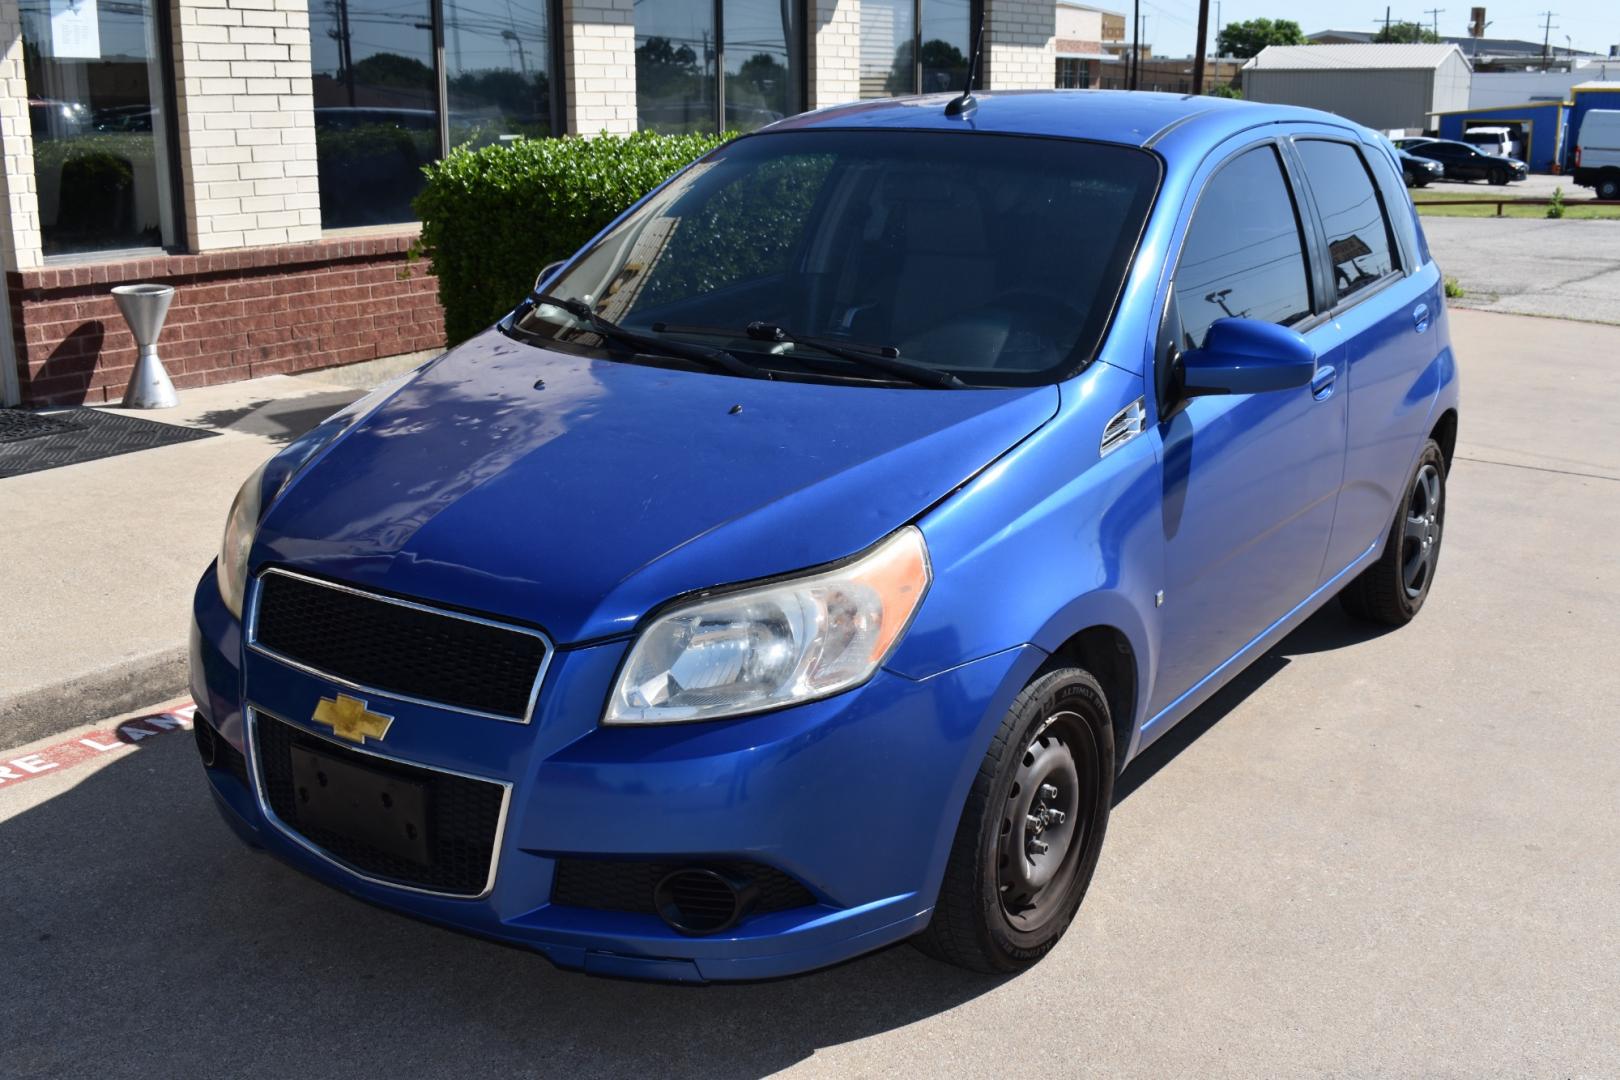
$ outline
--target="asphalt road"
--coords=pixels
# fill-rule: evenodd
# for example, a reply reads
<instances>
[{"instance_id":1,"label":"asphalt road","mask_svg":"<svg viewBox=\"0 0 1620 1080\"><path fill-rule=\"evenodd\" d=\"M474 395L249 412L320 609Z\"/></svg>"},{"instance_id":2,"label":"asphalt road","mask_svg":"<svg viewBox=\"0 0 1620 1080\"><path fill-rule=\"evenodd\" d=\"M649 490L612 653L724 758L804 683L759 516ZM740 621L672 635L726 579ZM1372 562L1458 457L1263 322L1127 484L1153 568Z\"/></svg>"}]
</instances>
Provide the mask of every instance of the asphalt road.
<instances>
[{"instance_id":1,"label":"asphalt road","mask_svg":"<svg viewBox=\"0 0 1620 1080\"><path fill-rule=\"evenodd\" d=\"M1473 218L1424 216L1423 227L1436 260L1446 275L1457 278L1467 294L1452 305L1491 311L1620 324L1620 220L1570 220Z\"/></svg>"},{"instance_id":2,"label":"asphalt road","mask_svg":"<svg viewBox=\"0 0 1620 1080\"><path fill-rule=\"evenodd\" d=\"M802 1075L1121 1076L1613 1076L1620 1072L1620 673L1620 572L1613 541L1620 533L1619 328L1463 312L1453 317L1464 373L1462 437L1437 588L1417 622L1400 632L1372 634L1329 607L1128 769L1092 891L1065 942L1038 968L1008 981L964 975L900 946L813 976L756 985L685 988L602 981L552 970L543 960L376 911L240 848L213 814L187 735L171 733L0 789L0 1074L11 1077L699 1076L748 1079L787 1069Z\"/></svg>"}]
</instances>

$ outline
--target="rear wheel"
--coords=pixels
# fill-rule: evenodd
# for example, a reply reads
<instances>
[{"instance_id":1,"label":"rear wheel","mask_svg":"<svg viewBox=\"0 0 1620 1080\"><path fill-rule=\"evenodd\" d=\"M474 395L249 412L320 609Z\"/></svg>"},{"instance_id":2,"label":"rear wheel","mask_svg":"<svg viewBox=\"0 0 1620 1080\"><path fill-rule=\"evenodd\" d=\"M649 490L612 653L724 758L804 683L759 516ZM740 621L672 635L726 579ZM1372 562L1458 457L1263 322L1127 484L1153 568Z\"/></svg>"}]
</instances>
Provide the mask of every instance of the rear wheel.
<instances>
[{"instance_id":1,"label":"rear wheel","mask_svg":"<svg viewBox=\"0 0 1620 1080\"><path fill-rule=\"evenodd\" d=\"M1049 673L1027 686L1009 709L976 776L958 828L931 924L915 941L919 948L939 959L982 973L1010 973L1032 966L1056 945L1077 911L1097 864L1111 804L1114 774L1113 731L1106 698L1093 676L1078 668L1064 668Z\"/></svg>"},{"instance_id":2,"label":"rear wheel","mask_svg":"<svg viewBox=\"0 0 1620 1080\"><path fill-rule=\"evenodd\" d=\"M1443 533L1445 509L1445 460L1437 443L1431 439L1426 443L1397 512L1380 558L1350 583L1339 595L1343 607L1355 617L1392 626L1404 626L1419 612L1431 588L1438 561Z\"/></svg>"},{"instance_id":3,"label":"rear wheel","mask_svg":"<svg viewBox=\"0 0 1620 1080\"><path fill-rule=\"evenodd\" d=\"M1601 200L1620 200L1620 176L1606 176L1599 178L1596 187L1596 197Z\"/></svg>"}]
</instances>

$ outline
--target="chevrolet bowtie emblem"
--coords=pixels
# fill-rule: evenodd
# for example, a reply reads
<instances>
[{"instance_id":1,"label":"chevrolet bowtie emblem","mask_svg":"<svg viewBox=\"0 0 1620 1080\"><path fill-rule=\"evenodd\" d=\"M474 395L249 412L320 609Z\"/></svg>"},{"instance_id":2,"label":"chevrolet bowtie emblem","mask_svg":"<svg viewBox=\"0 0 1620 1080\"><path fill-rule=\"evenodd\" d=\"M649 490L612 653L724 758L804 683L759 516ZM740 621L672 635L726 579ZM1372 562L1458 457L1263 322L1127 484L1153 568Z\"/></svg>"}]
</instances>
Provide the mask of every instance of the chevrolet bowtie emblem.
<instances>
[{"instance_id":1,"label":"chevrolet bowtie emblem","mask_svg":"<svg viewBox=\"0 0 1620 1080\"><path fill-rule=\"evenodd\" d=\"M313 722L330 726L337 737L359 744L369 739L382 740L393 722L393 717L370 711L365 701L341 693L334 699L322 698L313 712Z\"/></svg>"}]
</instances>

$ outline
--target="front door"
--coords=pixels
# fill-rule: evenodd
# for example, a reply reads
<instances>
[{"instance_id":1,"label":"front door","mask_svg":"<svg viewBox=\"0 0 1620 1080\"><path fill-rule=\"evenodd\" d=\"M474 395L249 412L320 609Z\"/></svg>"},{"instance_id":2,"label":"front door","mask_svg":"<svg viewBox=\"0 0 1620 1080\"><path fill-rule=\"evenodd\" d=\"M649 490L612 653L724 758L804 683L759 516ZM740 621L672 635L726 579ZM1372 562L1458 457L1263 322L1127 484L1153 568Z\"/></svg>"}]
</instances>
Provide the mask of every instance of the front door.
<instances>
[{"instance_id":1,"label":"front door","mask_svg":"<svg viewBox=\"0 0 1620 1080\"><path fill-rule=\"evenodd\" d=\"M1318 374L1313 386L1262 394L1209 396L1169 405L1158 430L1163 443L1163 519L1166 561L1160 617L1160 655L1150 716L1158 716L1313 592L1320 580L1344 464L1346 408L1337 380L1344 359L1341 332L1317 313L1300 203L1285 174L1279 147L1269 140L1228 157L1208 179L1190 220L1175 272L1165 319L1171 343L1161 338L1158 362L1164 364L1175 348L1200 347L1211 323L1224 317L1243 316L1299 327L1318 354Z\"/></svg>"}]
</instances>

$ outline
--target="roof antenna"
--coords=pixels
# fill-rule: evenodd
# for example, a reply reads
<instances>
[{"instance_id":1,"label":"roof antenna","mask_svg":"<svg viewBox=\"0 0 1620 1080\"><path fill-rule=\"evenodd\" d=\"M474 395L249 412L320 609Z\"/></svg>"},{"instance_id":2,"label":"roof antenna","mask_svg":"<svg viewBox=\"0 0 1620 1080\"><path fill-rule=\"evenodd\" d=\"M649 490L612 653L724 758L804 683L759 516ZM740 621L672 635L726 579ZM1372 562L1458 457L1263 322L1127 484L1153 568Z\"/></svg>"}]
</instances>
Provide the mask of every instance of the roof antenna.
<instances>
[{"instance_id":1,"label":"roof antenna","mask_svg":"<svg viewBox=\"0 0 1620 1080\"><path fill-rule=\"evenodd\" d=\"M945 116L959 116L977 107L977 101L971 92L977 72L982 50L984 27L984 20L982 16L975 41L974 51L970 60L962 94L948 102L945 108Z\"/></svg>"}]
</instances>

